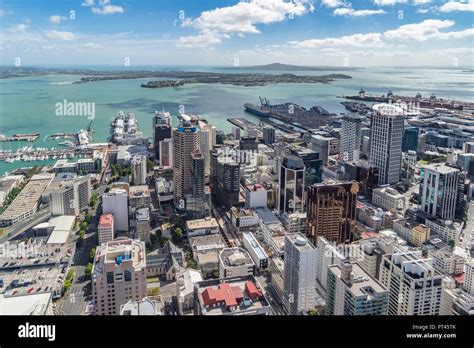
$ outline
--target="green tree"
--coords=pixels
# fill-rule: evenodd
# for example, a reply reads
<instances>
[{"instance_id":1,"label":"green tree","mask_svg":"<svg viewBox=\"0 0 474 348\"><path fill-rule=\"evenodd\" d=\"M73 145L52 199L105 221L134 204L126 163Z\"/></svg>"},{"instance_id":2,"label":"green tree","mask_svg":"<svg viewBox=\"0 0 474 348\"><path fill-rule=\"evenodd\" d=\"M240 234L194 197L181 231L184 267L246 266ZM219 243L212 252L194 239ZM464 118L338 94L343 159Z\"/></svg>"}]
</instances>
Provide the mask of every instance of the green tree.
<instances>
[{"instance_id":1,"label":"green tree","mask_svg":"<svg viewBox=\"0 0 474 348\"><path fill-rule=\"evenodd\" d=\"M147 160L147 171L149 172L153 171L153 169L155 165L155 163L151 160Z\"/></svg>"},{"instance_id":2,"label":"green tree","mask_svg":"<svg viewBox=\"0 0 474 348\"><path fill-rule=\"evenodd\" d=\"M455 244L455 241L452 239L451 238L448 242L448 245L452 248L454 248Z\"/></svg>"},{"instance_id":3,"label":"green tree","mask_svg":"<svg viewBox=\"0 0 474 348\"><path fill-rule=\"evenodd\" d=\"M89 260L92 262L94 259L96 251L96 247L94 247L90 250L89 255Z\"/></svg>"},{"instance_id":4,"label":"green tree","mask_svg":"<svg viewBox=\"0 0 474 348\"><path fill-rule=\"evenodd\" d=\"M86 266L85 269L85 276L88 278L90 278L92 273L93 264L89 262Z\"/></svg>"},{"instance_id":5,"label":"green tree","mask_svg":"<svg viewBox=\"0 0 474 348\"><path fill-rule=\"evenodd\" d=\"M94 192L91 197L90 202L90 206L94 208L96 207L98 200L98 194Z\"/></svg>"},{"instance_id":6,"label":"green tree","mask_svg":"<svg viewBox=\"0 0 474 348\"><path fill-rule=\"evenodd\" d=\"M183 231L180 227L176 227L178 228L175 228L172 234L172 236L173 242L177 243L180 242L183 236Z\"/></svg>"},{"instance_id":7,"label":"green tree","mask_svg":"<svg viewBox=\"0 0 474 348\"><path fill-rule=\"evenodd\" d=\"M85 217L85 222L89 223L92 216L93 215L89 212L88 212Z\"/></svg>"},{"instance_id":8,"label":"green tree","mask_svg":"<svg viewBox=\"0 0 474 348\"><path fill-rule=\"evenodd\" d=\"M187 263L186 267L188 268L197 269L198 267L197 262L193 259L189 259L187 262Z\"/></svg>"}]
</instances>

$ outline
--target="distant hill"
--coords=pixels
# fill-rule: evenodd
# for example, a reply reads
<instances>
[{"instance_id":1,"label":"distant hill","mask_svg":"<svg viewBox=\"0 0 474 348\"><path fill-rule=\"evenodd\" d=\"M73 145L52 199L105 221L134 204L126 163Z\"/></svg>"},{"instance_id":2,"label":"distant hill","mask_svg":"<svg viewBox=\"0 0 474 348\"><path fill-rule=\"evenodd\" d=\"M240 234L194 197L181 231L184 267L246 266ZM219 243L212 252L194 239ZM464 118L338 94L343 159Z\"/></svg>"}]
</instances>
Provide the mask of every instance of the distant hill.
<instances>
[{"instance_id":1,"label":"distant hill","mask_svg":"<svg viewBox=\"0 0 474 348\"><path fill-rule=\"evenodd\" d=\"M285 64L277 63L273 63L271 64L255 66L228 67L221 68L224 69L229 69L252 70L257 70L278 71L347 71L360 69L353 67L346 67L324 66L301 66Z\"/></svg>"}]
</instances>

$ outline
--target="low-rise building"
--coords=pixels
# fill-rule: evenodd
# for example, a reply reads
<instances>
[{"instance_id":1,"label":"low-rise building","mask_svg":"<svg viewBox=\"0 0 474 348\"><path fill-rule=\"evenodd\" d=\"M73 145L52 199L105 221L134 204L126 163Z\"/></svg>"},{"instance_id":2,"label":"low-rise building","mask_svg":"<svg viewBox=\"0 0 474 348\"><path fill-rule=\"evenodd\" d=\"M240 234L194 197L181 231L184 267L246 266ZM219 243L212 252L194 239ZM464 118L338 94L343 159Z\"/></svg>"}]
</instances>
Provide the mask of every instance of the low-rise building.
<instances>
[{"instance_id":1,"label":"low-rise building","mask_svg":"<svg viewBox=\"0 0 474 348\"><path fill-rule=\"evenodd\" d=\"M182 249L178 248L169 240L163 247L147 254L146 263L146 274L148 278L153 277L163 277L167 280L175 280L177 274L185 269L185 258Z\"/></svg>"},{"instance_id":2,"label":"low-rise building","mask_svg":"<svg viewBox=\"0 0 474 348\"><path fill-rule=\"evenodd\" d=\"M270 315L271 307L255 277L249 275L242 277L234 277L225 279L224 283L222 279L211 279L200 282L195 285L195 315Z\"/></svg>"},{"instance_id":3,"label":"low-rise building","mask_svg":"<svg viewBox=\"0 0 474 348\"><path fill-rule=\"evenodd\" d=\"M203 218L205 219L190 220L186 221L186 232L188 237L200 236L201 235L215 234L219 233L219 226L215 218Z\"/></svg>"},{"instance_id":4,"label":"low-rise building","mask_svg":"<svg viewBox=\"0 0 474 348\"><path fill-rule=\"evenodd\" d=\"M399 193L396 189L386 186L384 187L377 188L373 190L372 203L377 206L383 209L388 211L392 210L397 211L403 211L406 207L406 200L405 196Z\"/></svg>"},{"instance_id":5,"label":"low-rise building","mask_svg":"<svg viewBox=\"0 0 474 348\"><path fill-rule=\"evenodd\" d=\"M129 300L128 302L121 306L120 311L120 315L131 316L145 316L164 315L164 308L163 304L159 301L155 300L146 297L139 301L135 301Z\"/></svg>"},{"instance_id":6,"label":"low-rise building","mask_svg":"<svg viewBox=\"0 0 474 348\"><path fill-rule=\"evenodd\" d=\"M194 292L194 288L196 284L203 281L202 275L199 271L191 269L186 269L178 274L176 282L177 288L177 294L178 310L180 315L188 313L194 309L195 301Z\"/></svg>"},{"instance_id":7,"label":"low-rise building","mask_svg":"<svg viewBox=\"0 0 474 348\"><path fill-rule=\"evenodd\" d=\"M255 270L255 265L252 259L248 253L244 249L237 247L233 248L226 248L220 251L219 256L219 274L220 278L224 278L239 277L249 275L253 275Z\"/></svg>"},{"instance_id":8,"label":"low-rise building","mask_svg":"<svg viewBox=\"0 0 474 348\"><path fill-rule=\"evenodd\" d=\"M242 238L243 245L250 255L255 264L257 268L262 269L266 269L268 265L268 256L258 241L255 237L253 233L249 232L250 233L243 233Z\"/></svg>"},{"instance_id":9,"label":"low-rise building","mask_svg":"<svg viewBox=\"0 0 474 348\"><path fill-rule=\"evenodd\" d=\"M204 274L210 274L215 271L219 271L219 252L226 247L226 246L220 234L211 234L213 235L208 235L192 237L189 238L189 244L193 255L193 259L197 262L200 269Z\"/></svg>"}]
</instances>

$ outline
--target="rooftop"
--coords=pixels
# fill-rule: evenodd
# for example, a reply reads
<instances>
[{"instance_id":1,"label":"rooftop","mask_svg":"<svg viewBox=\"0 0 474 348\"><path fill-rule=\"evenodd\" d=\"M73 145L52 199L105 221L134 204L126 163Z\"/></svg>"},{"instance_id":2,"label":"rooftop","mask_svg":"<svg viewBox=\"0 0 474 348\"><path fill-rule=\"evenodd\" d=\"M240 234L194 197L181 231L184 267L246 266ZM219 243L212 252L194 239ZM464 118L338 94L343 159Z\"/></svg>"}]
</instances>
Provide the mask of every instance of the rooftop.
<instances>
[{"instance_id":1,"label":"rooftop","mask_svg":"<svg viewBox=\"0 0 474 348\"><path fill-rule=\"evenodd\" d=\"M219 226L215 218L204 218L206 219L188 220L186 224L188 230L205 229L215 229L219 227Z\"/></svg>"},{"instance_id":2,"label":"rooftop","mask_svg":"<svg viewBox=\"0 0 474 348\"><path fill-rule=\"evenodd\" d=\"M232 248L226 248L220 251L219 257L222 263L226 267L236 267L244 265L252 265L254 264L249 254L244 249L237 247Z\"/></svg>"}]
</instances>

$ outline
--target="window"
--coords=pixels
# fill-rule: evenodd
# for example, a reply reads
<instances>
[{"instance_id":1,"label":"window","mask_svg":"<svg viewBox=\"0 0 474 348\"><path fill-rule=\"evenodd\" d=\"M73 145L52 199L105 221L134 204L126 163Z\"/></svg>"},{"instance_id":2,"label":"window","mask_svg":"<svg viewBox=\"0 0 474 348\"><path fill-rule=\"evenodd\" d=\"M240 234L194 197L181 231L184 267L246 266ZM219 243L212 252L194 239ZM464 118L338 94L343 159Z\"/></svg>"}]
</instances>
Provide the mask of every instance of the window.
<instances>
[{"instance_id":1,"label":"window","mask_svg":"<svg viewBox=\"0 0 474 348\"><path fill-rule=\"evenodd\" d=\"M132 279L131 272L129 270L125 270L124 273L124 277L126 282L132 281L130 280Z\"/></svg>"},{"instance_id":2,"label":"window","mask_svg":"<svg viewBox=\"0 0 474 348\"><path fill-rule=\"evenodd\" d=\"M113 284L114 282L114 273L112 272L107 272L107 284Z\"/></svg>"}]
</instances>

